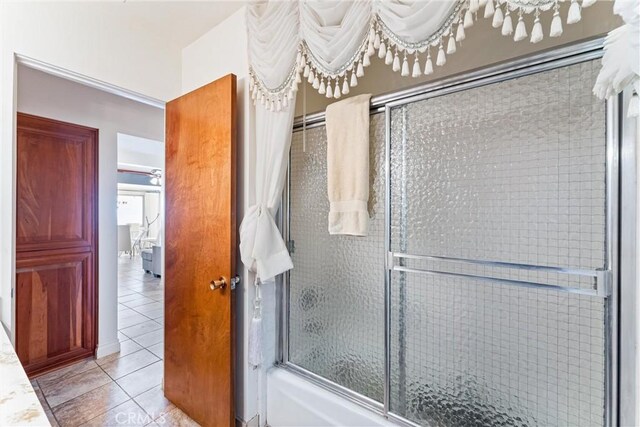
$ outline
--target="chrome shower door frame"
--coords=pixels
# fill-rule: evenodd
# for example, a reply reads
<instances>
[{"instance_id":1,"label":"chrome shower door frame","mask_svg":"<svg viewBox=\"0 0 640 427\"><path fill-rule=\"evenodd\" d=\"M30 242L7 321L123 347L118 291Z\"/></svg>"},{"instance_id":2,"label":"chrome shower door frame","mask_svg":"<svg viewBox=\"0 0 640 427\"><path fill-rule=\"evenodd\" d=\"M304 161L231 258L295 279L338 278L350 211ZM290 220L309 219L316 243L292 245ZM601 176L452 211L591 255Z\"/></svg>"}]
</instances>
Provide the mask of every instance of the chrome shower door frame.
<instances>
[{"instance_id":1,"label":"chrome shower door frame","mask_svg":"<svg viewBox=\"0 0 640 427\"><path fill-rule=\"evenodd\" d=\"M279 292L279 360L277 365L300 375L319 386L323 387L402 425L413 426L417 424L393 413L391 409L391 275L394 270L394 260L399 254L391 253L391 110L395 107L427 99L517 78L600 58L602 54L603 38L559 48L500 65L432 82L414 88L372 98L370 113L384 112L386 125L385 158L385 202L384 269L384 402L378 402L296 365L289 358L289 298L290 274L285 272L282 288ZM629 355L618 356L619 336L618 319L620 284L632 289L630 269L635 273L635 265L631 262L635 256L635 237L627 240L627 248L621 258L628 261L623 265L623 272L619 268L619 218L625 224L635 223L636 211L621 213L619 209L620 178L625 184L623 196L635 199L635 169L628 165L624 169L632 172L620 174L620 161L630 164L631 156L620 158L620 138L628 138L629 131L621 112L622 95L606 102L606 228L605 236L606 256L605 272L581 271L565 271L595 277L599 286L593 291L558 287L540 284L514 284L537 287L546 287L552 291L575 292L605 299L605 340L606 353L605 364L605 426L618 425L619 407L618 399L619 381L632 381L632 379L620 379L619 359L630 367L624 371L635 372L635 363ZM290 241L290 192L291 180L288 172L282 206L282 230L286 241ZM317 113L294 120L294 131L324 125L324 113ZM623 318L635 309L635 303L627 301ZM625 334L635 333L636 327L628 322ZM635 154L635 145L627 140L627 149L632 144ZM539 266L519 266L524 268L535 269ZM620 276L628 278L624 283L619 280ZM631 419L622 415L620 419ZM627 295L636 291L628 290Z\"/></svg>"}]
</instances>

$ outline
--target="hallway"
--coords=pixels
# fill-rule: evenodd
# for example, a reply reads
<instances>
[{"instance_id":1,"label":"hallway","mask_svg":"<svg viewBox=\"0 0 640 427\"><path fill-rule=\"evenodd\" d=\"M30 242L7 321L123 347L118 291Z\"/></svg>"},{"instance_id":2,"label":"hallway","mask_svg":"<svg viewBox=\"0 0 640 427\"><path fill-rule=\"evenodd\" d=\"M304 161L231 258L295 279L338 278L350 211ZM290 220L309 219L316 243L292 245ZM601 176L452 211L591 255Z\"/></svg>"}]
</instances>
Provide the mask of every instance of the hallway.
<instances>
[{"instance_id":1,"label":"hallway","mask_svg":"<svg viewBox=\"0 0 640 427\"><path fill-rule=\"evenodd\" d=\"M119 260L118 282L118 323L121 352L96 360L88 359L35 378L32 383L52 425L64 427L81 426L149 425L176 426L198 426L190 418L164 398L162 390L164 331L164 290L162 280L142 271L140 257L121 256Z\"/></svg>"}]
</instances>

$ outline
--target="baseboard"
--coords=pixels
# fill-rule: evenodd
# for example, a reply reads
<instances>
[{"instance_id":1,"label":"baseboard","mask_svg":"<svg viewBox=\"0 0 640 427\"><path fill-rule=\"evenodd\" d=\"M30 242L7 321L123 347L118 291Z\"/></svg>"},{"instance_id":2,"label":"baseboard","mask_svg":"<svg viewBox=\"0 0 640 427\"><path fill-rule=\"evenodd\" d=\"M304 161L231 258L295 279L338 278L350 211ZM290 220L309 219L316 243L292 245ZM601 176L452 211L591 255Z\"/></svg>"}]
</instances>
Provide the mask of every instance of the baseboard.
<instances>
[{"instance_id":1,"label":"baseboard","mask_svg":"<svg viewBox=\"0 0 640 427\"><path fill-rule=\"evenodd\" d=\"M116 341L110 343L104 344L98 344L96 348L96 358L101 358L111 354L120 352L120 341L116 339Z\"/></svg>"},{"instance_id":2,"label":"baseboard","mask_svg":"<svg viewBox=\"0 0 640 427\"><path fill-rule=\"evenodd\" d=\"M235 426L238 427L259 427L259 415L255 415L251 420L247 422L242 419L238 417L236 417L236 421Z\"/></svg>"}]
</instances>

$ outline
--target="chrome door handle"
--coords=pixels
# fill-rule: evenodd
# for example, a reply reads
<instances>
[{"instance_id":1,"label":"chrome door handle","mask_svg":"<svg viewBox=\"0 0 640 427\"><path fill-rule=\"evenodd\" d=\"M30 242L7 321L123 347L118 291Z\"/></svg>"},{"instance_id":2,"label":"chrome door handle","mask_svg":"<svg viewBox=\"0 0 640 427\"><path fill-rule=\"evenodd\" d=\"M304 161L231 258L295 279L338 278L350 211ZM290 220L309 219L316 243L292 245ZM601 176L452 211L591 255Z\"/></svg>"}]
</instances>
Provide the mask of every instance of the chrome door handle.
<instances>
[{"instance_id":1,"label":"chrome door handle","mask_svg":"<svg viewBox=\"0 0 640 427\"><path fill-rule=\"evenodd\" d=\"M222 290L226 288L227 284L227 281L225 277L221 277L217 280L212 280L209 285L210 289L213 291L218 289Z\"/></svg>"}]
</instances>

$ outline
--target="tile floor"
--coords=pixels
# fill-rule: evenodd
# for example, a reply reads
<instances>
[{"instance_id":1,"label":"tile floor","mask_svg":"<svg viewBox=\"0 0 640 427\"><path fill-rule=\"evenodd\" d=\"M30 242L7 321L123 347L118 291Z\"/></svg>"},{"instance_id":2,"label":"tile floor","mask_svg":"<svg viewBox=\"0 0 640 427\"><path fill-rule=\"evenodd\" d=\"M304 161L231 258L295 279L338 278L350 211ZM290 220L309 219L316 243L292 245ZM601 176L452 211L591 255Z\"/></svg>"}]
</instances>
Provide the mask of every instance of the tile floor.
<instances>
[{"instance_id":1,"label":"tile floor","mask_svg":"<svg viewBox=\"0 0 640 427\"><path fill-rule=\"evenodd\" d=\"M88 359L35 378L32 383L52 425L61 427L138 425L143 426L194 426L198 425L164 397L161 387L163 371L163 358L164 290L161 280L143 272L139 256L132 259L123 255L119 260L118 283L118 323L122 351L96 360Z\"/></svg>"}]
</instances>

